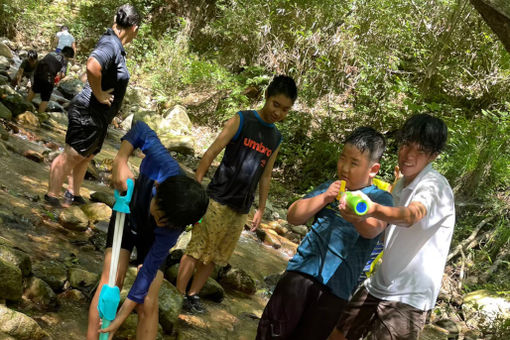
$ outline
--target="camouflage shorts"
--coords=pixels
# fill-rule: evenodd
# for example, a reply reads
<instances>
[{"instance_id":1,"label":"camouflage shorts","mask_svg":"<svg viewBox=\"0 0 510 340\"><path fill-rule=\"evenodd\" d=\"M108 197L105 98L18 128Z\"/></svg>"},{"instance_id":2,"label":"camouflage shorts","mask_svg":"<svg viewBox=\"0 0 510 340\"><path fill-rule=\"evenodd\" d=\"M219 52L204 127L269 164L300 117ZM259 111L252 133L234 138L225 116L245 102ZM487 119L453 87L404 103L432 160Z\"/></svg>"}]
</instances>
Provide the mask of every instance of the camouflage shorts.
<instances>
[{"instance_id":1,"label":"camouflage shorts","mask_svg":"<svg viewBox=\"0 0 510 340\"><path fill-rule=\"evenodd\" d=\"M235 247L249 215L236 212L227 206L219 203L211 199L206 213L201 224L193 226L191 239L184 253L206 264L211 262L223 266L227 264L235 248Z\"/></svg>"}]
</instances>

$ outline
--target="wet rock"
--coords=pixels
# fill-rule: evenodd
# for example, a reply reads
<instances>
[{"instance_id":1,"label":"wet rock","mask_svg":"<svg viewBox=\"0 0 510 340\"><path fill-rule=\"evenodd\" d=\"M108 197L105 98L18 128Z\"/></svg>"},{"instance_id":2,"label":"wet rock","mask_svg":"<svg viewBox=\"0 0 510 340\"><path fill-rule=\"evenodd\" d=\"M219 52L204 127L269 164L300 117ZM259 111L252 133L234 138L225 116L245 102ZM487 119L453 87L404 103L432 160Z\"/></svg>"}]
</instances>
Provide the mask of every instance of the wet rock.
<instances>
[{"instance_id":1,"label":"wet rock","mask_svg":"<svg viewBox=\"0 0 510 340\"><path fill-rule=\"evenodd\" d=\"M256 291L256 287L255 282L252 277L247 274L244 270L236 268L232 268L227 271L222 273L219 278L219 282L223 287L239 291L248 294L254 294Z\"/></svg>"},{"instance_id":2,"label":"wet rock","mask_svg":"<svg viewBox=\"0 0 510 340\"><path fill-rule=\"evenodd\" d=\"M41 306L45 308L54 307L56 304L56 295L48 284L44 281L32 275L27 281L25 287L26 287L23 294L23 297L30 300L36 304Z\"/></svg>"},{"instance_id":3,"label":"wet rock","mask_svg":"<svg viewBox=\"0 0 510 340\"><path fill-rule=\"evenodd\" d=\"M2 125L0 125L0 139L7 141L9 138L9 134L7 130L6 131Z\"/></svg>"},{"instance_id":4,"label":"wet rock","mask_svg":"<svg viewBox=\"0 0 510 340\"><path fill-rule=\"evenodd\" d=\"M34 111L34 106L29 102L20 94L13 89L8 85L0 85L0 100L11 112L13 116L17 116L17 115L27 111Z\"/></svg>"},{"instance_id":5,"label":"wet rock","mask_svg":"<svg viewBox=\"0 0 510 340\"><path fill-rule=\"evenodd\" d=\"M0 75L0 85L10 84L9 83L9 77L5 75L1 74Z\"/></svg>"},{"instance_id":6,"label":"wet rock","mask_svg":"<svg viewBox=\"0 0 510 340\"><path fill-rule=\"evenodd\" d=\"M107 236L106 232L101 231L96 229L94 229L94 234L91 236L89 240L93 245L96 250L103 252L106 246L106 240Z\"/></svg>"},{"instance_id":7,"label":"wet rock","mask_svg":"<svg viewBox=\"0 0 510 340\"><path fill-rule=\"evenodd\" d=\"M15 117L15 121L19 124L23 126L30 127L36 127L40 126L40 122L38 117L33 113L29 111L25 111L27 112L22 113Z\"/></svg>"},{"instance_id":8,"label":"wet rock","mask_svg":"<svg viewBox=\"0 0 510 340\"><path fill-rule=\"evenodd\" d=\"M5 245L0 245L0 258L7 262L12 264L20 269L23 276L27 276L31 273L32 267L31 261L29 255L22 251L17 250Z\"/></svg>"},{"instance_id":9,"label":"wet rock","mask_svg":"<svg viewBox=\"0 0 510 340\"><path fill-rule=\"evenodd\" d=\"M136 331L138 320L137 314L131 313L127 318L116 333L114 339L117 340L129 340L136 339ZM158 325L158 333L155 340L162 340L163 338L162 334L163 330L161 326L162 325Z\"/></svg>"},{"instance_id":10,"label":"wet rock","mask_svg":"<svg viewBox=\"0 0 510 340\"><path fill-rule=\"evenodd\" d=\"M112 209L108 205L104 203L97 202L95 203L90 203L79 206L86 215L90 221L94 223L98 221L109 221L112 214Z\"/></svg>"},{"instance_id":11,"label":"wet rock","mask_svg":"<svg viewBox=\"0 0 510 340\"><path fill-rule=\"evenodd\" d=\"M0 118L8 120L11 120L12 118L12 114L10 110L4 105L1 102L0 105Z\"/></svg>"},{"instance_id":12,"label":"wet rock","mask_svg":"<svg viewBox=\"0 0 510 340\"><path fill-rule=\"evenodd\" d=\"M282 273L278 273L267 275L269 276L264 277L264 281L269 290L272 292L276 286L276 285L282 276L283 275L283 271Z\"/></svg>"},{"instance_id":13,"label":"wet rock","mask_svg":"<svg viewBox=\"0 0 510 340\"><path fill-rule=\"evenodd\" d=\"M73 267L69 269L69 280L71 287L79 289L87 289L94 286L98 282L99 278L99 274L92 273L82 268L77 267Z\"/></svg>"},{"instance_id":14,"label":"wet rock","mask_svg":"<svg viewBox=\"0 0 510 340\"><path fill-rule=\"evenodd\" d=\"M121 123L120 126L123 130L128 131L130 130L133 122L134 114L131 114L125 118Z\"/></svg>"},{"instance_id":15,"label":"wet rock","mask_svg":"<svg viewBox=\"0 0 510 340\"><path fill-rule=\"evenodd\" d=\"M7 71L10 67L10 62L8 58L2 55L0 55L0 71Z\"/></svg>"},{"instance_id":16,"label":"wet rock","mask_svg":"<svg viewBox=\"0 0 510 340\"><path fill-rule=\"evenodd\" d=\"M211 277L209 277L198 295L202 298L211 300L216 302L220 302L223 300L225 293L224 288L215 280ZM175 285L178 273L179 264L174 264L168 268L165 272L165 278L171 283Z\"/></svg>"},{"instance_id":17,"label":"wet rock","mask_svg":"<svg viewBox=\"0 0 510 340\"><path fill-rule=\"evenodd\" d=\"M275 227L275 231L280 235L284 235L288 233L288 229L285 227L279 224Z\"/></svg>"},{"instance_id":18,"label":"wet rock","mask_svg":"<svg viewBox=\"0 0 510 340\"><path fill-rule=\"evenodd\" d=\"M76 79L67 77L65 78L59 82L58 89L66 99L70 100L77 94L81 91L83 87L83 83L78 79Z\"/></svg>"},{"instance_id":19,"label":"wet rock","mask_svg":"<svg viewBox=\"0 0 510 340\"><path fill-rule=\"evenodd\" d=\"M22 295L22 274L20 269L16 266L11 263L4 260L5 259L0 258L0 299L4 299L11 300L15 301L20 299Z\"/></svg>"},{"instance_id":20,"label":"wet rock","mask_svg":"<svg viewBox=\"0 0 510 340\"><path fill-rule=\"evenodd\" d=\"M10 48L4 42L0 42L0 55L6 57L7 59L11 59L13 58L13 54Z\"/></svg>"},{"instance_id":21,"label":"wet rock","mask_svg":"<svg viewBox=\"0 0 510 340\"><path fill-rule=\"evenodd\" d=\"M58 123L64 126L67 126L68 124L68 118L67 114L60 112L49 112L47 113L50 118L54 120Z\"/></svg>"},{"instance_id":22,"label":"wet rock","mask_svg":"<svg viewBox=\"0 0 510 340\"><path fill-rule=\"evenodd\" d=\"M114 196L110 193L97 191L91 194L90 197L91 200L97 202L101 202L105 204L110 207L114 207L113 206L115 202Z\"/></svg>"},{"instance_id":23,"label":"wet rock","mask_svg":"<svg viewBox=\"0 0 510 340\"><path fill-rule=\"evenodd\" d=\"M97 168L95 160L93 159L92 161L88 163L87 169L86 173L85 178L96 180L99 180L100 176L99 174L99 170Z\"/></svg>"},{"instance_id":24,"label":"wet rock","mask_svg":"<svg viewBox=\"0 0 510 340\"><path fill-rule=\"evenodd\" d=\"M23 156L35 162L40 163L44 161L44 156L41 154L35 151L31 150L26 150L23 154Z\"/></svg>"},{"instance_id":25,"label":"wet rock","mask_svg":"<svg viewBox=\"0 0 510 340\"><path fill-rule=\"evenodd\" d=\"M307 234L308 230L308 228L304 225L297 225L297 226L290 224L288 224L289 228L295 233L300 234L298 235L304 236Z\"/></svg>"},{"instance_id":26,"label":"wet rock","mask_svg":"<svg viewBox=\"0 0 510 340\"><path fill-rule=\"evenodd\" d=\"M506 319L510 318L510 292L497 292L486 290L477 290L466 295L463 300L462 309L467 325L476 328L490 325L497 319Z\"/></svg>"},{"instance_id":27,"label":"wet rock","mask_svg":"<svg viewBox=\"0 0 510 340\"><path fill-rule=\"evenodd\" d=\"M0 142L0 157L6 157L10 155L10 154L7 148L3 142L1 140Z\"/></svg>"},{"instance_id":28,"label":"wet rock","mask_svg":"<svg viewBox=\"0 0 510 340\"><path fill-rule=\"evenodd\" d=\"M174 332L178 317L182 307L183 297L179 292L176 287L164 279L159 292L159 321L165 333L170 334Z\"/></svg>"},{"instance_id":29,"label":"wet rock","mask_svg":"<svg viewBox=\"0 0 510 340\"><path fill-rule=\"evenodd\" d=\"M6 334L13 337L18 340L31 340L48 339L49 335L39 326L35 320L24 314L10 309L0 304L0 330Z\"/></svg>"},{"instance_id":30,"label":"wet rock","mask_svg":"<svg viewBox=\"0 0 510 340\"><path fill-rule=\"evenodd\" d=\"M51 287L53 291L57 292L61 291L67 279L67 268L63 263L51 260L46 261L35 262L33 265L33 272L36 277L38 277L47 283Z\"/></svg>"},{"instance_id":31,"label":"wet rock","mask_svg":"<svg viewBox=\"0 0 510 340\"><path fill-rule=\"evenodd\" d=\"M77 206L72 206L62 210L59 216L59 221L65 228L76 231L84 231L88 228L89 222L87 215Z\"/></svg>"},{"instance_id":32,"label":"wet rock","mask_svg":"<svg viewBox=\"0 0 510 340\"><path fill-rule=\"evenodd\" d=\"M80 290L76 289L69 289L57 295L57 301L59 305L66 305L79 303L83 303L87 302L87 298L86 297Z\"/></svg>"}]
</instances>

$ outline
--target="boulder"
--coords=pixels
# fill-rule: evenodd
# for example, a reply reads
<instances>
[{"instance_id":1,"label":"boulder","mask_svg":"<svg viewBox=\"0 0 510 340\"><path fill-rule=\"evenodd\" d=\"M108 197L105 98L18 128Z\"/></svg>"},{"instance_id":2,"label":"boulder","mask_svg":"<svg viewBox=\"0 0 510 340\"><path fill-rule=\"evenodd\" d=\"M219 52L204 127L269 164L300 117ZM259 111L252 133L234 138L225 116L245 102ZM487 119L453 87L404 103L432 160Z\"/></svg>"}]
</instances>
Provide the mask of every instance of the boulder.
<instances>
[{"instance_id":1,"label":"boulder","mask_svg":"<svg viewBox=\"0 0 510 340\"><path fill-rule=\"evenodd\" d=\"M225 292L222 286L215 280L211 277L209 277L204 285L200 291L199 296L202 298L211 300L216 302L220 302L223 300ZM167 268L165 272L165 277L170 283L175 284L177 277L179 265L178 263Z\"/></svg>"},{"instance_id":2,"label":"boulder","mask_svg":"<svg viewBox=\"0 0 510 340\"><path fill-rule=\"evenodd\" d=\"M120 126L123 130L128 131L130 130L133 123L134 114L130 114L121 122Z\"/></svg>"},{"instance_id":3,"label":"boulder","mask_svg":"<svg viewBox=\"0 0 510 340\"><path fill-rule=\"evenodd\" d=\"M20 94L13 89L8 85L0 85L0 100L11 112L14 117L24 112L29 111L34 111L33 105L29 102Z\"/></svg>"},{"instance_id":4,"label":"boulder","mask_svg":"<svg viewBox=\"0 0 510 340\"><path fill-rule=\"evenodd\" d=\"M108 205L104 203L97 202L95 203L90 203L79 206L85 214L88 218L88 219L94 223L98 221L109 221L112 214L112 209Z\"/></svg>"},{"instance_id":5,"label":"boulder","mask_svg":"<svg viewBox=\"0 0 510 340\"><path fill-rule=\"evenodd\" d=\"M12 264L20 269L23 276L27 276L31 273L32 267L31 261L29 255L22 251L17 250L5 245L0 245L0 258L7 262Z\"/></svg>"},{"instance_id":6,"label":"boulder","mask_svg":"<svg viewBox=\"0 0 510 340\"><path fill-rule=\"evenodd\" d=\"M255 282L251 276L241 269L235 268L231 268L228 271L221 273L219 278L219 282L223 287L239 291L248 294L254 294L256 291L256 287Z\"/></svg>"},{"instance_id":7,"label":"boulder","mask_svg":"<svg viewBox=\"0 0 510 340\"><path fill-rule=\"evenodd\" d=\"M70 100L83 89L83 83L78 79L74 78L66 77L59 82L58 89L66 99Z\"/></svg>"},{"instance_id":8,"label":"boulder","mask_svg":"<svg viewBox=\"0 0 510 340\"><path fill-rule=\"evenodd\" d=\"M170 260L174 262L179 262L184 253L185 250L191 238L192 232L193 231L182 232L173 248L170 251Z\"/></svg>"},{"instance_id":9,"label":"boulder","mask_svg":"<svg viewBox=\"0 0 510 340\"><path fill-rule=\"evenodd\" d=\"M5 57L9 59L13 59L13 54L11 50L4 42L0 42L0 56L1 56Z\"/></svg>"},{"instance_id":10,"label":"boulder","mask_svg":"<svg viewBox=\"0 0 510 340\"><path fill-rule=\"evenodd\" d=\"M36 115L29 111L26 111L16 116L15 121L19 124L23 126L32 127L37 127L41 125L41 124L38 119Z\"/></svg>"},{"instance_id":11,"label":"boulder","mask_svg":"<svg viewBox=\"0 0 510 340\"><path fill-rule=\"evenodd\" d=\"M25 287L26 287L23 294L23 297L30 300L36 304L40 305L44 308L54 307L56 304L56 295L48 284L44 281L32 275L27 281Z\"/></svg>"},{"instance_id":12,"label":"boulder","mask_svg":"<svg viewBox=\"0 0 510 340\"><path fill-rule=\"evenodd\" d=\"M172 334L175 330L176 325L182 306L183 300L183 296L179 292L176 287L164 279L159 292L159 321L165 333Z\"/></svg>"},{"instance_id":13,"label":"boulder","mask_svg":"<svg viewBox=\"0 0 510 340\"><path fill-rule=\"evenodd\" d=\"M173 109L169 110L163 115L164 119L162 120L160 128L165 130L173 134L180 135L187 135L191 134L192 124L185 107L180 105L176 105Z\"/></svg>"},{"instance_id":14,"label":"boulder","mask_svg":"<svg viewBox=\"0 0 510 340\"><path fill-rule=\"evenodd\" d=\"M0 340L17 340L13 337L12 337L9 335L2 332L0 332Z\"/></svg>"},{"instance_id":15,"label":"boulder","mask_svg":"<svg viewBox=\"0 0 510 340\"><path fill-rule=\"evenodd\" d=\"M308 230L309 229L305 226L307 225L297 225L288 224L289 227L292 231L293 232L298 234L302 236L304 236L307 234Z\"/></svg>"},{"instance_id":16,"label":"boulder","mask_svg":"<svg viewBox=\"0 0 510 340\"><path fill-rule=\"evenodd\" d=\"M3 305L0 305L0 331L13 337L18 340L31 340L48 339L49 335L39 326L35 320L24 314L10 309Z\"/></svg>"},{"instance_id":17,"label":"boulder","mask_svg":"<svg viewBox=\"0 0 510 340\"><path fill-rule=\"evenodd\" d=\"M41 154L33 150L26 150L23 154L23 156L35 162L40 163L44 161L44 156Z\"/></svg>"},{"instance_id":18,"label":"boulder","mask_svg":"<svg viewBox=\"0 0 510 340\"><path fill-rule=\"evenodd\" d=\"M67 269L64 263L51 260L41 261L33 263L33 272L36 277L38 277L44 281L51 287L53 291L57 292L61 291L67 279Z\"/></svg>"},{"instance_id":19,"label":"boulder","mask_svg":"<svg viewBox=\"0 0 510 340\"><path fill-rule=\"evenodd\" d=\"M84 231L88 228L89 222L87 215L77 206L70 206L69 208L63 209L59 216L59 221L65 228L76 231Z\"/></svg>"},{"instance_id":20,"label":"boulder","mask_svg":"<svg viewBox=\"0 0 510 340\"><path fill-rule=\"evenodd\" d=\"M119 328L115 335L115 340L129 340L136 339L136 332L138 320L137 314L131 313L124 322ZM158 324L158 333L155 340L163 340L162 332L163 332L161 325Z\"/></svg>"},{"instance_id":21,"label":"boulder","mask_svg":"<svg viewBox=\"0 0 510 340\"><path fill-rule=\"evenodd\" d=\"M113 207L115 200L113 195L109 193L105 192L101 192L97 191L98 192L95 192L90 195L90 199L95 202L101 202L105 204L110 207Z\"/></svg>"},{"instance_id":22,"label":"boulder","mask_svg":"<svg viewBox=\"0 0 510 340\"><path fill-rule=\"evenodd\" d=\"M0 55L0 71L7 71L10 67L10 62L8 58L2 55Z\"/></svg>"},{"instance_id":23,"label":"boulder","mask_svg":"<svg viewBox=\"0 0 510 340\"><path fill-rule=\"evenodd\" d=\"M69 269L69 280L71 287L81 290L84 289L88 289L94 286L98 282L99 278L99 274L92 273L82 268L77 267L73 267Z\"/></svg>"},{"instance_id":24,"label":"boulder","mask_svg":"<svg viewBox=\"0 0 510 340\"><path fill-rule=\"evenodd\" d=\"M0 299L4 299L11 300L15 301L20 299L22 295L22 273L20 269L16 266L9 262L1 258L0 257Z\"/></svg>"}]
</instances>

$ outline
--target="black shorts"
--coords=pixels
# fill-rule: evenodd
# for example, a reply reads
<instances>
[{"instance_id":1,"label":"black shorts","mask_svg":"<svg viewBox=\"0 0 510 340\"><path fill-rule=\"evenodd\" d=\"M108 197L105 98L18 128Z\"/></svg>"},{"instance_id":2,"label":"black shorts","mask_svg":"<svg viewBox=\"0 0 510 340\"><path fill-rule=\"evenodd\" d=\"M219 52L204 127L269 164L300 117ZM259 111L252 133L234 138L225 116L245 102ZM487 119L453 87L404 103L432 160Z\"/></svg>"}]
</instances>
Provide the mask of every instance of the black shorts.
<instances>
[{"instance_id":1,"label":"black shorts","mask_svg":"<svg viewBox=\"0 0 510 340\"><path fill-rule=\"evenodd\" d=\"M131 253L136 246L137 251L137 257L135 261L137 266L143 263L154 241L154 234L152 230L147 228L143 230L143 232L136 233L132 230L129 215L126 215L121 245L121 249L125 249ZM116 212L112 210L112 215L110 221L107 235L106 248L112 248L114 232L115 228ZM164 271L167 261L163 261L162 265L160 266L160 270Z\"/></svg>"},{"instance_id":2,"label":"black shorts","mask_svg":"<svg viewBox=\"0 0 510 340\"><path fill-rule=\"evenodd\" d=\"M52 79L50 79L47 77L37 76L37 75L34 77L34 81L32 87L32 91L35 93L39 93L42 101L49 101L54 87L54 83Z\"/></svg>"},{"instance_id":3,"label":"black shorts","mask_svg":"<svg viewBox=\"0 0 510 340\"><path fill-rule=\"evenodd\" d=\"M94 115L89 108L72 102L68 111L68 128L66 133L65 142L78 152L78 153L84 157L99 153L102 147L107 131L107 123L98 119L98 114Z\"/></svg>"},{"instance_id":4,"label":"black shorts","mask_svg":"<svg viewBox=\"0 0 510 340\"><path fill-rule=\"evenodd\" d=\"M332 294L329 288L308 275L297 272L288 271L283 274L262 314L257 331L257 340L279 339L306 340L304 339L326 340L333 329L341 312L348 302Z\"/></svg>"}]
</instances>

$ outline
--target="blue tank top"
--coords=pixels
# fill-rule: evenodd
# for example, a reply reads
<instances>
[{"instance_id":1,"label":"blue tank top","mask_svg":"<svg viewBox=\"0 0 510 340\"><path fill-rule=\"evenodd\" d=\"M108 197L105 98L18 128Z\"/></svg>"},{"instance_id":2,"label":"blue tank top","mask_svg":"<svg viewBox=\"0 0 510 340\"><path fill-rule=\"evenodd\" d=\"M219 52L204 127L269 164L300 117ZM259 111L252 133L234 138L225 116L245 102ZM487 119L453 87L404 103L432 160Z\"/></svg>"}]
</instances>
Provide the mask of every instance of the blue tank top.
<instances>
[{"instance_id":1,"label":"blue tank top","mask_svg":"<svg viewBox=\"0 0 510 340\"><path fill-rule=\"evenodd\" d=\"M269 159L281 142L281 134L275 126L262 120L256 111L241 111L237 113L240 117L240 125L236 134L227 145L221 163L208 187L208 193L212 199L231 208L236 211L243 214L248 213L253 202L257 185Z\"/></svg>"}]
</instances>

